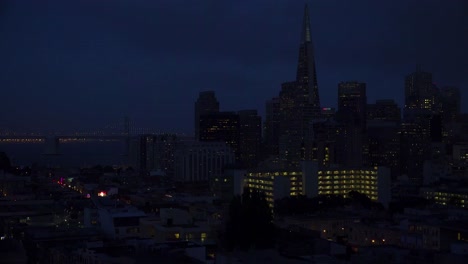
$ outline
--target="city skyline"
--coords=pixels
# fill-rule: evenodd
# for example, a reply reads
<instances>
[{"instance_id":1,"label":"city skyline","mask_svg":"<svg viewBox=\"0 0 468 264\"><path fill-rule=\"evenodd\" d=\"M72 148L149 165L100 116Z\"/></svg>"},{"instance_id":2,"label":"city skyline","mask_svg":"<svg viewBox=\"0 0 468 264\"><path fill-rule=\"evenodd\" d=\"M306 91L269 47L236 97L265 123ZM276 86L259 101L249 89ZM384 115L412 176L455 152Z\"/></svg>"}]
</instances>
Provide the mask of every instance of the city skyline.
<instances>
[{"instance_id":1,"label":"city skyline","mask_svg":"<svg viewBox=\"0 0 468 264\"><path fill-rule=\"evenodd\" d=\"M444 4L441 0L376 1L366 0L255 1L109 0L2 1L0 9L0 51L0 86L3 90L0 123L0 258L2 263L250 263L465 263L468 251L468 112L462 98L468 88L468 34L468 2L454 0Z\"/></svg>"},{"instance_id":2,"label":"city skyline","mask_svg":"<svg viewBox=\"0 0 468 264\"><path fill-rule=\"evenodd\" d=\"M8 114L1 119L2 127L95 127L108 120L117 120L128 114L137 123L164 130L193 134L193 106L200 91L215 90L222 111L235 111L245 109L255 109L264 117L265 101L276 95L284 81L293 79L295 75L304 4L308 3L315 51L318 83L322 106L336 106L338 82L354 80L367 83L368 104L380 99L395 99L402 107L404 90L404 78L420 64L423 70L433 73L436 84L440 87L448 85L457 86L464 95L468 84L467 52L463 51L468 42L465 32L468 25L463 1L432 1L421 7L416 1L382 4L369 1L355 1L352 5L343 1L306 1L273 3L257 0L255 4L220 2L187 3L183 8L177 1L154 3L147 1L121 1L113 4L82 1L69 2L49 1L44 4L31 1L3 1L0 5L0 32L6 40L0 44L1 56L5 58L0 64L0 85L6 95L0 111Z\"/></svg>"}]
</instances>

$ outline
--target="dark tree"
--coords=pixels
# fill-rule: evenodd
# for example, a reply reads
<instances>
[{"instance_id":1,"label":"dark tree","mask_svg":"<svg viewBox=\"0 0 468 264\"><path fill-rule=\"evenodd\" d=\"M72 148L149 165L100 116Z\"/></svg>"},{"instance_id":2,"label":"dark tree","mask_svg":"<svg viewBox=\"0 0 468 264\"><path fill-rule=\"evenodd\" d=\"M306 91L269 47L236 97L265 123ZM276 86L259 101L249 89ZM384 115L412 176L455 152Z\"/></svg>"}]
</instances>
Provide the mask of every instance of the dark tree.
<instances>
[{"instance_id":1,"label":"dark tree","mask_svg":"<svg viewBox=\"0 0 468 264\"><path fill-rule=\"evenodd\" d=\"M103 169L102 165L97 165L92 168L92 169L96 171L97 172L102 173Z\"/></svg>"},{"instance_id":2,"label":"dark tree","mask_svg":"<svg viewBox=\"0 0 468 264\"><path fill-rule=\"evenodd\" d=\"M275 201L275 211L279 216L302 214L308 214L315 213L321 211L332 210L336 208L343 207L350 203L349 199L345 199L343 196L337 195L321 195L311 198L304 196L298 196L288 197Z\"/></svg>"},{"instance_id":3,"label":"dark tree","mask_svg":"<svg viewBox=\"0 0 468 264\"><path fill-rule=\"evenodd\" d=\"M234 197L230 204L229 211L229 217L226 224L225 237L226 246L228 250L232 250L236 248L246 250L253 247L256 248L270 248L274 246L275 238L274 226L272 222L273 218L271 209L266 200L264 193L256 190L252 190L245 188L242 196L238 196Z\"/></svg>"},{"instance_id":4,"label":"dark tree","mask_svg":"<svg viewBox=\"0 0 468 264\"><path fill-rule=\"evenodd\" d=\"M429 205L433 204L433 201L428 200L422 197L404 197L399 200L393 201L389 204L389 210L391 214L399 213L403 213L405 208L424 208Z\"/></svg>"},{"instance_id":5,"label":"dark tree","mask_svg":"<svg viewBox=\"0 0 468 264\"><path fill-rule=\"evenodd\" d=\"M103 167L102 171L104 172L102 173L111 173L115 172L114 168L108 165L104 167Z\"/></svg>"},{"instance_id":6,"label":"dark tree","mask_svg":"<svg viewBox=\"0 0 468 264\"><path fill-rule=\"evenodd\" d=\"M10 171L11 167L11 163L9 158L5 152L0 152L0 170L9 171Z\"/></svg>"}]
</instances>

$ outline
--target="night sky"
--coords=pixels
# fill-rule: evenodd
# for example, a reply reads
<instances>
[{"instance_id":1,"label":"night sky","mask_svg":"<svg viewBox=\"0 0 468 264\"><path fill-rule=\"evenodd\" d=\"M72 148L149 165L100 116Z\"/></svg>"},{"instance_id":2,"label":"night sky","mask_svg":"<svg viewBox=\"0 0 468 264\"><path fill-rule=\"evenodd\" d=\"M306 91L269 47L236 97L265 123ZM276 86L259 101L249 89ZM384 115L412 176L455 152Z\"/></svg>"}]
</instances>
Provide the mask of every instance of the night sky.
<instances>
[{"instance_id":1,"label":"night sky","mask_svg":"<svg viewBox=\"0 0 468 264\"><path fill-rule=\"evenodd\" d=\"M163 131L193 133L193 107L200 91L215 90L222 110L258 109L263 115L265 101L279 93L281 83L294 80L297 60L304 1L245 0L241 1L193 0L0 0L0 88L2 92L0 128L73 130L78 128L91 129L119 123L125 115L130 116L136 126L157 128ZM323 106L336 106L337 85L340 81L357 80L367 83L368 101L383 98L394 98L401 104L403 100L404 76L414 70L418 62L424 70L433 72L435 83L440 86L449 85L458 86L466 99L468 91L468 0L409 0L387 1L363 0L307 0L309 5L320 95ZM467 103L462 107L466 113Z\"/></svg>"}]
</instances>

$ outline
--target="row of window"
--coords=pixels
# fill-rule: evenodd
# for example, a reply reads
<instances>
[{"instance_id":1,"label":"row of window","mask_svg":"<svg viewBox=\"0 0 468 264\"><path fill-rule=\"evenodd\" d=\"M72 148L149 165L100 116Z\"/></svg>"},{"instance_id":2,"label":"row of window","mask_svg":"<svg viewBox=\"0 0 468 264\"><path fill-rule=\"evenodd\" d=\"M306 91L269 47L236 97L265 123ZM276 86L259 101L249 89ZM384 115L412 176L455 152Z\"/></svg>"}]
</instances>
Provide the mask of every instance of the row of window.
<instances>
[{"instance_id":1,"label":"row of window","mask_svg":"<svg viewBox=\"0 0 468 264\"><path fill-rule=\"evenodd\" d=\"M320 190L334 190L332 189L338 190L342 189L357 190L373 190L377 191L378 188L373 186L368 186L350 185L341 185L333 186L327 185L329 186L323 186L319 185L318 188Z\"/></svg>"},{"instance_id":2,"label":"row of window","mask_svg":"<svg viewBox=\"0 0 468 264\"><path fill-rule=\"evenodd\" d=\"M360 185L375 186L377 183L373 181L332 181L318 181L318 184L321 185L341 185L350 184L355 185L353 184Z\"/></svg>"},{"instance_id":3,"label":"row of window","mask_svg":"<svg viewBox=\"0 0 468 264\"><path fill-rule=\"evenodd\" d=\"M371 180L375 180L378 178L375 176L371 176L365 175L367 176L361 175L334 175L332 176L318 176L318 178L319 180L324 179L339 179L343 178L348 179L364 179Z\"/></svg>"},{"instance_id":4,"label":"row of window","mask_svg":"<svg viewBox=\"0 0 468 264\"><path fill-rule=\"evenodd\" d=\"M354 174L367 175L365 174L372 175L376 175L377 173L377 171L373 170L372 171L368 170L346 170L340 171L336 170L334 171L318 171L319 176L320 175L325 174ZM377 169L377 167L374 168Z\"/></svg>"}]
</instances>

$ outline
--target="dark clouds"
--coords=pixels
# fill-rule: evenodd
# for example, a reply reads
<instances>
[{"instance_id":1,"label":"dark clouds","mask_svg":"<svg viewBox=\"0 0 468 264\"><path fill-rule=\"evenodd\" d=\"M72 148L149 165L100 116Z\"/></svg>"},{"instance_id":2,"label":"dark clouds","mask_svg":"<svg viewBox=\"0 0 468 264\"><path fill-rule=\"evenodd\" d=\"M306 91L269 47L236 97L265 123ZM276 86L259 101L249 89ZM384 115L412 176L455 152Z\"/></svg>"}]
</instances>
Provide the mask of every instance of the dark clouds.
<instances>
[{"instance_id":1,"label":"dark clouds","mask_svg":"<svg viewBox=\"0 0 468 264\"><path fill-rule=\"evenodd\" d=\"M278 94L282 82L294 80L304 1L228 1L210 0L206 1L96 0L67 1L3 0L0 4L0 83L3 101L0 105L0 125L21 127L31 126L74 129L78 127L95 128L118 122L127 114L140 126L185 132L192 132L193 104L199 91L215 90L223 110L255 108L264 113L264 100ZM429 1L317 0L309 3L322 105L336 105L336 84L347 79L368 82L368 99L394 98L402 102L403 79L419 62L424 69L433 72L436 84L456 84L466 94L468 82L468 2L463 0L433 0Z\"/></svg>"}]
</instances>

